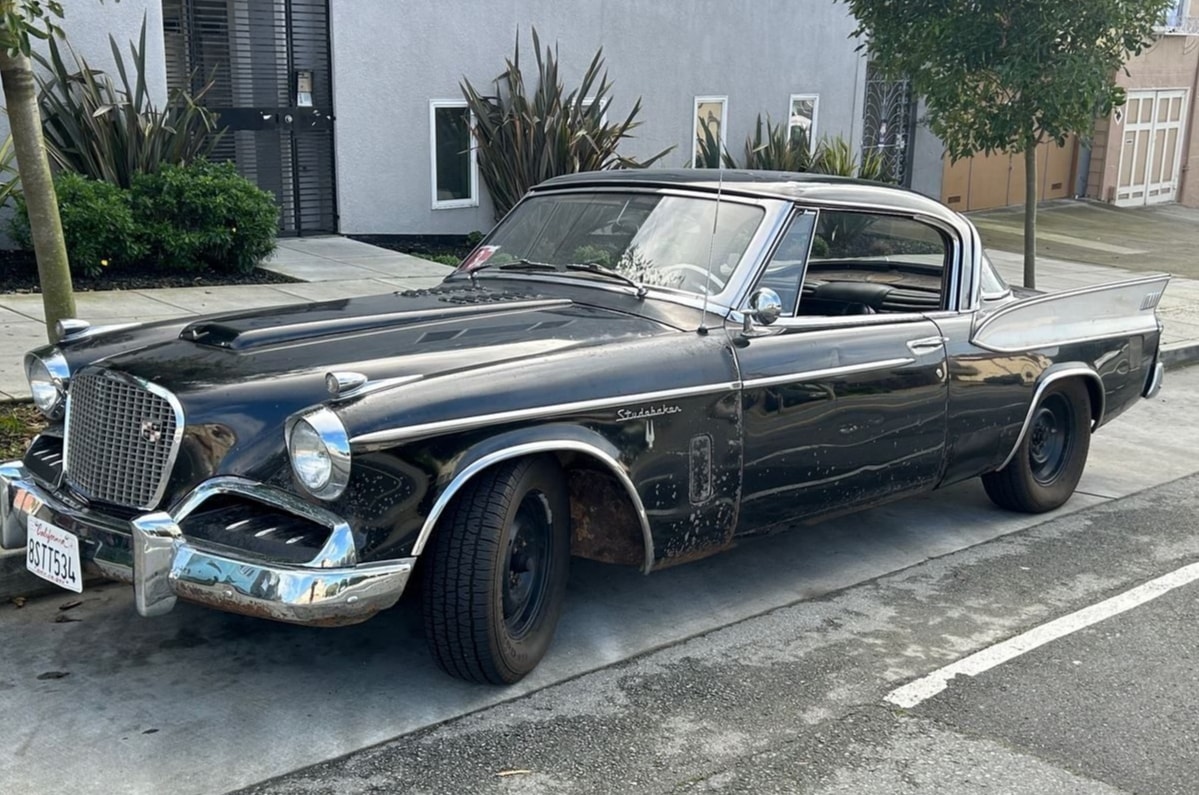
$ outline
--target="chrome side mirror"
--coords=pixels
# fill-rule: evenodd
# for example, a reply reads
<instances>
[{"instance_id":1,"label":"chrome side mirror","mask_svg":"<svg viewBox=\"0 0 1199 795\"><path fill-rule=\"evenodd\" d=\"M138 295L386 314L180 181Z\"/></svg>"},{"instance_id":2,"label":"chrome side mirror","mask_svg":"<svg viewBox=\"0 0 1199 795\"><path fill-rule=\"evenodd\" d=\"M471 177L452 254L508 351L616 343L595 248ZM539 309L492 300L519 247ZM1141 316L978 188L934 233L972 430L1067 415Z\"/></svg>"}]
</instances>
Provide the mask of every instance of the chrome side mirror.
<instances>
[{"instance_id":1,"label":"chrome side mirror","mask_svg":"<svg viewBox=\"0 0 1199 795\"><path fill-rule=\"evenodd\" d=\"M775 291L769 288L759 288L750 297L748 306L744 313L744 333L752 332L754 321L766 326L771 325L781 317L783 310L781 299Z\"/></svg>"}]
</instances>

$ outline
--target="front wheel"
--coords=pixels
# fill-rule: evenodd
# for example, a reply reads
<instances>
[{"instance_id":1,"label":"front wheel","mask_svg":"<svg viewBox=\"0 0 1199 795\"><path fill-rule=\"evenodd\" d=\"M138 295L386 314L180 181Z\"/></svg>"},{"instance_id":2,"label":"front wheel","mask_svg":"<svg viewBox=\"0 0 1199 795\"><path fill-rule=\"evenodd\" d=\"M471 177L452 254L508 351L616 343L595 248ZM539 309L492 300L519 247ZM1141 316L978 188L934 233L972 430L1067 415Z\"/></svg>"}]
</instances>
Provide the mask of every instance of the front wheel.
<instances>
[{"instance_id":1,"label":"front wheel","mask_svg":"<svg viewBox=\"0 0 1199 795\"><path fill-rule=\"evenodd\" d=\"M551 641L563 603L569 565L569 504L563 474L554 458L540 457L508 461L478 475L458 494L439 521L425 555L429 557L423 589L423 610L426 636L434 659L446 673L471 681L501 684L515 683L531 671L543 657Z\"/></svg>"},{"instance_id":2,"label":"front wheel","mask_svg":"<svg viewBox=\"0 0 1199 795\"><path fill-rule=\"evenodd\" d=\"M1085 385L1076 378L1054 383L1048 387L1035 408L1031 422L1013 458L1003 469L981 476L984 488L992 501L1003 508L1030 513L1039 513L1052 510L1064 504L1073 493L1082 475L1089 450L1091 417L1089 393Z\"/></svg>"}]
</instances>

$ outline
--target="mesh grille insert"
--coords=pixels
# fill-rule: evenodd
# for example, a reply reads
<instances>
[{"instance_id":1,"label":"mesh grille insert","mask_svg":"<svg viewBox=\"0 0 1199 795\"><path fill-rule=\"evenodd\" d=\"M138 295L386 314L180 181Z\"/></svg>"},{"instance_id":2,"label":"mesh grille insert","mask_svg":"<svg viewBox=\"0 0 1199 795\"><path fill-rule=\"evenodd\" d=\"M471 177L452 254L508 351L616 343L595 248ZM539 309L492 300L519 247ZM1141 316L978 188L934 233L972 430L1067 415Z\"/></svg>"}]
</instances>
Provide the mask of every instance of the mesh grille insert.
<instances>
[{"instance_id":1,"label":"mesh grille insert","mask_svg":"<svg viewBox=\"0 0 1199 795\"><path fill-rule=\"evenodd\" d=\"M180 419L170 401L138 384L107 371L81 373L72 379L69 392L66 437L66 476L70 483L89 498L131 508L153 509L161 498L175 453Z\"/></svg>"}]
</instances>

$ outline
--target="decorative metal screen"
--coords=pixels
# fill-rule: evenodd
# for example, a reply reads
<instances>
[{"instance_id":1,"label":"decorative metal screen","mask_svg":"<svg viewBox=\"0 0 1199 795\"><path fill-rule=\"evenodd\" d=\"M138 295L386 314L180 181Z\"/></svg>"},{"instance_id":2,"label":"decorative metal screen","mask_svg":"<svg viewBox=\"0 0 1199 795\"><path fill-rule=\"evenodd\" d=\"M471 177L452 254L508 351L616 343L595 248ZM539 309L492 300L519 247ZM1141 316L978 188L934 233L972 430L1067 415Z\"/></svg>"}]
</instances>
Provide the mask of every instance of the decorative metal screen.
<instances>
[{"instance_id":1,"label":"decorative metal screen","mask_svg":"<svg viewBox=\"0 0 1199 795\"><path fill-rule=\"evenodd\" d=\"M67 409L65 471L68 482L89 498L131 508L150 510L161 500L178 448L183 419L167 397L118 374L101 370L81 372L71 380Z\"/></svg>"},{"instance_id":2,"label":"decorative metal screen","mask_svg":"<svg viewBox=\"0 0 1199 795\"><path fill-rule=\"evenodd\" d=\"M219 123L228 128L218 146L216 158L234 161L240 173L275 195L281 209L280 230L283 234L323 234L337 231L333 115L328 0L163 0L164 33L168 86L197 92L212 79L213 85L201 103L219 114Z\"/></svg>"},{"instance_id":3,"label":"decorative metal screen","mask_svg":"<svg viewBox=\"0 0 1199 795\"><path fill-rule=\"evenodd\" d=\"M882 158L883 165L882 180L910 188L912 156L910 144L915 134L915 100L908 80L886 80L871 63L867 65L866 93L864 115L863 154L876 153Z\"/></svg>"}]
</instances>

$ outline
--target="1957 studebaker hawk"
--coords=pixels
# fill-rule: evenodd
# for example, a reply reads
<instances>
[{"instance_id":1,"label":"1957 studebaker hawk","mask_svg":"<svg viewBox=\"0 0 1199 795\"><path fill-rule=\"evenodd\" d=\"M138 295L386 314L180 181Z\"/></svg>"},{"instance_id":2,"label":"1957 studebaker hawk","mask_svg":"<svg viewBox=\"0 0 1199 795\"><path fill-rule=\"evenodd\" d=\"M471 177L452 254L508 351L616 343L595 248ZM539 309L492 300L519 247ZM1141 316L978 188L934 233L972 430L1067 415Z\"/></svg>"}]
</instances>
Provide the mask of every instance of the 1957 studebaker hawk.
<instances>
[{"instance_id":1,"label":"1957 studebaker hawk","mask_svg":"<svg viewBox=\"0 0 1199 795\"><path fill-rule=\"evenodd\" d=\"M394 604L411 580L419 585L431 655L446 672L468 679L506 684L527 675L547 650L560 612L571 555L652 570L718 553L743 535L850 511L979 476L996 504L1016 511L1047 512L1069 499L1084 469L1091 433L1161 386L1157 305L1168 280L1161 275L1047 296L1009 288L994 271L970 222L926 197L882 185L795 174L650 170L583 174L551 180L533 190L441 285L431 289L143 325L95 328L77 320L62 324L60 342L26 356L31 392L51 423L20 461L0 466L0 544L26 549L30 570L79 591L83 565L132 584L138 612L157 616L182 599L224 610L310 625L357 623Z\"/></svg>"}]
</instances>

